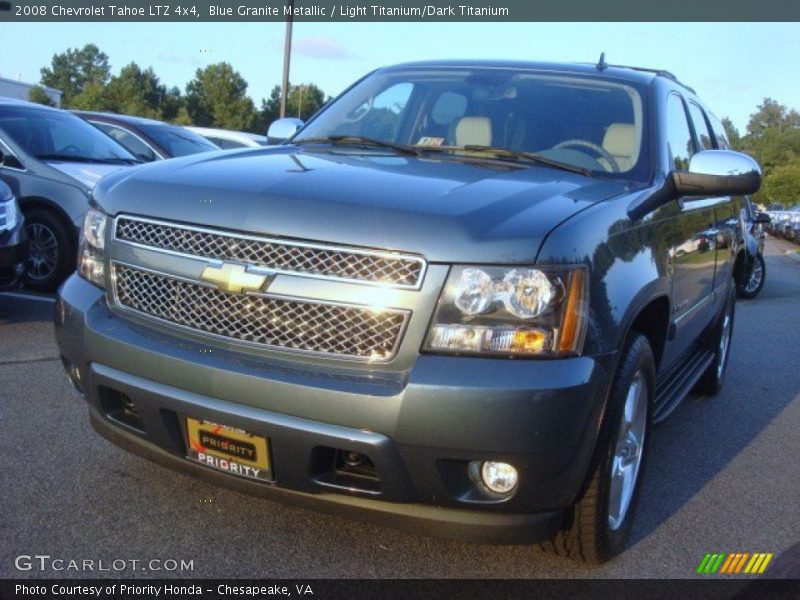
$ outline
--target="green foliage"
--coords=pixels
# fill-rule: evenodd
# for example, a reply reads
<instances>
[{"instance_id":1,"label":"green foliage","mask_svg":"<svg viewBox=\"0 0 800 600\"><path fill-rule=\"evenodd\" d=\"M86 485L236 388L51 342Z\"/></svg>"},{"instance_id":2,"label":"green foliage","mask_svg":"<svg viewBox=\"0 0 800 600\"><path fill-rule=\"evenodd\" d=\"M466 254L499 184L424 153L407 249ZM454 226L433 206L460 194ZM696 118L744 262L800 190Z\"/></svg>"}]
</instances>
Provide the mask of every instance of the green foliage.
<instances>
[{"instance_id":1,"label":"green foliage","mask_svg":"<svg viewBox=\"0 0 800 600\"><path fill-rule=\"evenodd\" d=\"M793 162L787 164L774 167L769 174L765 177L762 187L761 194L767 199L769 203L778 202L788 206L800 203L800 160L795 159Z\"/></svg>"},{"instance_id":2,"label":"green foliage","mask_svg":"<svg viewBox=\"0 0 800 600\"><path fill-rule=\"evenodd\" d=\"M135 115L157 119L161 119L163 115L163 103L167 95L166 86L162 85L152 68L142 70L137 64L132 62L121 69L120 74L112 77L103 92L103 104L106 109L121 114Z\"/></svg>"},{"instance_id":3,"label":"green foliage","mask_svg":"<svg viewBox=\"0 0 800 600\"><path fill-rule=\"evenodd\" d=\"M751 116L746 129L747 133L735 144L731 141L733 146L752 155L762 166L764 177L761 190L755 195L755 200L761 204L781 203L786 205L795 203L800 195L800 115L795 109L790 109L771 98L765 98Z\"/></svg>"},{"instance_id":4,"label":"green foliage","mask_svg":"<svg viewBox=\"0 0 800 600\"><path fill-rule=\"evenodd\" d=\"M223 62L211 65L203 69L198 69L194 79L187 84L186 93L186 106L190 117L196 125L216 127L235 130L250 130L255 124L257 117L255 107L251 99L246 95L247 83L239 73L233 69L231 65Z\"/></svg>"},{"instance_id":5,"label":"green foliage","mask_svg":"<svg viewBox=\"0 0 800 600\"><path fill-rule=\"evenodd\" d=\"M326 101L326 97L323 91L313 83L294 85L289 86L290 92L287 98L286 117L296 117L306 120L318 111ZM261 113L258 123L258 132L263 134L271 123L280 117L280 105L281 87L277 85L272 88L269 99L262 99Z\"/></svg>"},{"instance_id":6,"label":"green foliage","mask_svg":"<svg viewBox=\"0 0 800 600\"><path fill-rule=\"evenodd\" d=\"M46 86L58 89L63 92L62 104L69 107L73 105L74 100L91 84L102 86L108 82L110 75L110 68L108 62L108 56L93 44L88 44L80 49L69 48L66 52L54 55L50 67L42 67L41 72L41 83Z\"/></svg>"},{"instance_id":7,"label":"green foliage","mask_svg":"<svg viewBox=\"0 0 800 600\"><path fill-rule=\"evenodd\" d=\"M53 107L55 104L42 86L33 86L29 91L28 97L29 101L44 105Z\"/></svg>"},{"instance_id":8,"label":"green foliage","mask_svg":"<svg viewBox=\"0 0 800 600\"><path fill-rule=\"evenodd\" d=\"M196 125L265 133L269 123L278 118L280 105L280 86L275 86L268 99L262 99L259 111L247 94L248 83L229 63L219 63L197 70L194 79L187 84L185 97L177 87L169 88L161 82L152 67L142 68L133 62L123 67L117 75L112 76L107 55L92 43L81 48L69 49L53 56L50 66L41 68L41 84L63 91L62 104L68 108L97 111L107 111L162 120L182 125ZM316 85L310 83L290 87L291 91L287 103L287 116L298 116L305 120L315 113L326 101L325 93ZM47 104L53 103L41 87L31 89L31 101Z\"/></svg>"}]
</instances>

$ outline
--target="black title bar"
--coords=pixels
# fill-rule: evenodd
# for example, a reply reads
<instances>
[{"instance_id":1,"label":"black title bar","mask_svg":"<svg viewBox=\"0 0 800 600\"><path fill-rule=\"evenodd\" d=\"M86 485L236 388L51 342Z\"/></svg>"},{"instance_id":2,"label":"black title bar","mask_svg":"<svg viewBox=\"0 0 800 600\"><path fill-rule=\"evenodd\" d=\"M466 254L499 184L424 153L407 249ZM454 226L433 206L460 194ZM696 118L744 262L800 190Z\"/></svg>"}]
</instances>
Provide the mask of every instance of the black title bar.
<instances>
[{"instance_id":1,"label":"black title bar","mask_svg":"<svg viewBox=\"0 0 800 600\"><path fill-rule=\"evenodd\" d=\"M698 21L721 22L744 21L800 21L800 3L795 0L631 0L565 0L551 1L519 0L363 0L295 0L292 16L296 21L377 22L460 22L635 21ZM2 0L0 4L0 22L92 22L124 21L129 22L284 22L289 16L286 0L14 0L10 2Z\"/></svg>"}]
</instances>

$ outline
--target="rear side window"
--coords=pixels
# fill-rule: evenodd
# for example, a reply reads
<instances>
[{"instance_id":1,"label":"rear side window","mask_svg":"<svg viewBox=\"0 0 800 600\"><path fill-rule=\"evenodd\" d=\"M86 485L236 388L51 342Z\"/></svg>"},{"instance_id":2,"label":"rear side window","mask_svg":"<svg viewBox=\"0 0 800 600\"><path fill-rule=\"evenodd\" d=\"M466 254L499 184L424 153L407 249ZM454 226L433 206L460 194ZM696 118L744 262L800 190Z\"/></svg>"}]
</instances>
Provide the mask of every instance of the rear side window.
<instances>
[{"instance_id":1,"label":"rear side window","mask_svg":"<svg viewBox=\"0 0 800 600\"><path fill-rule=\"evenodd\" d=\"M671 162L676 170L687 170L691 156L695 153L696 149L682 99L677 94L669 94L667 102L667 113L666 117L667 129L667 142Z\"/></svg>"},{"instance_id":2,"label":"rear side window","mask_svg":"<svg viewBox=\"0 0 800 600\"><path fill-rule=\"evenodd\" d=\"M714 147L712 135L708 127L704 112L702 110L696 103L689 103L689 110L697 137L702 150L712 149Z\"/></svg>"},{"instance_id":3,"label":"rear side window","mask_svg":"<svg viewBox=\"0 0 800 600\"><path fill-rule=\"evenodd\" d=\"M725 149L730 149L730 144L727 138L724 127L720 121L711 113L707 112L706 114L716 138L718 148Z\"/></svg>"}]
</instances>

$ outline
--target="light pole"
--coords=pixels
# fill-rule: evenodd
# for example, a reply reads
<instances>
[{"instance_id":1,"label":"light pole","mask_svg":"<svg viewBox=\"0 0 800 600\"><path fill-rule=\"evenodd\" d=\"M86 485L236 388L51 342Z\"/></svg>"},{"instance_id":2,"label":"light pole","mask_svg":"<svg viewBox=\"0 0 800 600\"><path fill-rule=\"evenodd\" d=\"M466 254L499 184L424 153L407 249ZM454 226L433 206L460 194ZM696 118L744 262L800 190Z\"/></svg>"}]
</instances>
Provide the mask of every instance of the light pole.
<instances>
[{"instance_id":1,"label":"light pole","mask_svg":"<svg viewBox=\"0 0 800 600\"><path fill-rule=\"evenodd\" d=\"M287 0L287 4L289 11L286 23L284 54L283 73L281 90L280 113L280 118L286 117L286 110L288 97L290 61L292 38L293 14L294 0Z\"/></svg>"}]
</instances>

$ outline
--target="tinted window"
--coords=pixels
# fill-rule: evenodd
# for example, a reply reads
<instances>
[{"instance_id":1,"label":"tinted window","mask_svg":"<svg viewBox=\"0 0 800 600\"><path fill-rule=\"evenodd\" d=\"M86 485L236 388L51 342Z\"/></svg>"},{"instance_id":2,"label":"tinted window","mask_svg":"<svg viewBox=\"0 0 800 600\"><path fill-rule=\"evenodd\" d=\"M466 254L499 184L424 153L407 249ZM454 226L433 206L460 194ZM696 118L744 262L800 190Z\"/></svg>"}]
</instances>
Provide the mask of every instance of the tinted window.
<instances>
[{"instance_id":1,"label":"tinted window","mask_svg":"<svg viewBox=\"0 0 800 600\"><path fill-rule=\"evenodd\" d=\"M219 150L219 148L211 142L204 138L192 132L185 129L164 124L151 125L147 124L138 127L151 138L172 157L177 157L211 151Z\"/></svg>"},{"instance_id":2,"label":"tinted window","mask_svg":"<svg viewBox=\"0 0 800 600\"><path fill-rule=\"evenodd\" d=\"M714 148L712 135L708 128L704 113L700 107L693 103L689 103L689 110L697 137L700 143L701 149L705 150Z\"/></svg>"},{"instance_id":3,"label":"tinted window","mask_svg":"<svg viewBox=\"0 0 800 600\"><path fill-rule=\"evenodd\" d=\"M146 162L151 162L159 159L154 150L139 138L125 129L103 122L91 122L97 127L121 144L136 157Z\"/></svg>"},{"instance_id":4,"label":"tinted window","mask_svg":"<svg viewBox=\"0 0 800 600\"><path fill-rule=\"evenodd\" d=\"M4 107L0 112L0 129L15 143L21 147L28 153L42 160L85 161L92 162L132 162L137 161L125 148L84 120L67 112L13 107Z\"/></svg>"},{"instance_id":5,"label":"tinted window","mask_svg":"<svg viewBox=\"0 0 800 600\"><path fill-rule=\"evenodd\" d=\"M670 94L667 103L667 142L670 156L675 169L682 170L688 170L689 160L695 152L695 147L683 102L680 97L675 94Z\"/></svg>"}]
</instances>

